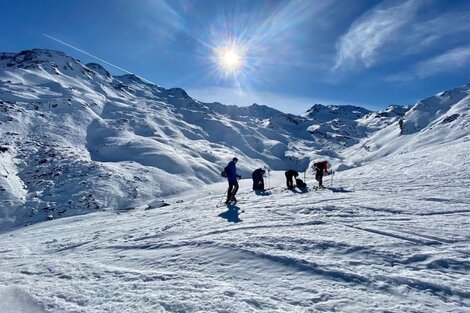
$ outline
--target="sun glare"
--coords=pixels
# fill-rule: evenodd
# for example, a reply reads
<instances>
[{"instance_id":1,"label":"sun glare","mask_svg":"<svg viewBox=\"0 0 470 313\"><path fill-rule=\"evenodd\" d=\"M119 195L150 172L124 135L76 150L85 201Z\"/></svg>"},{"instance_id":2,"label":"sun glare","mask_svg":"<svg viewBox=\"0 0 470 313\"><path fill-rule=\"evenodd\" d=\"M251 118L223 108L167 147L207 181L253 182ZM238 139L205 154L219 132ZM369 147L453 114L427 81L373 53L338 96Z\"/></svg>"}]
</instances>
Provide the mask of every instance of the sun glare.
<instances>
[{"instance_id":1,"label":"sun glare","mask_svg":"<svg viewBox=\"0 0 470 313\"><path fill-rule=\"evenodd\" d=\"M239 67L241 63L241 58L238 52L234 50L225 49L227 50L223 51L220 57L220 62L223 67L230 69L235 69Z\"/></svg>"},{"instance_id":2,"label":"sun glare","mask_svg":"<svg viewBox=\"0 0 470 313\"><path fill-rule=\"evenodd\" d=\"M240 73L244 65L244 54L242 50L235 45L230 45L232 46L227 46L220 48L216 50L217 60L219 68L223 71L226 76L234 76Z\"/></svg>"}]
</instances>

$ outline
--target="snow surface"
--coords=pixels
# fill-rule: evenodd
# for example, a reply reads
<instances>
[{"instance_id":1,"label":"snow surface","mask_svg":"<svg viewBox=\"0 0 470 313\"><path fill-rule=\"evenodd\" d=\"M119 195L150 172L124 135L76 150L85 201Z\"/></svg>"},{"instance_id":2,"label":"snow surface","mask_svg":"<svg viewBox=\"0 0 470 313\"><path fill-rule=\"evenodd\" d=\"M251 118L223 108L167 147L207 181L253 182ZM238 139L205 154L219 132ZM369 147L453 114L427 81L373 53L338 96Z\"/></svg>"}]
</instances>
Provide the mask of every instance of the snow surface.
<instances>
[{"instance_id":1,"label":"snow surface","mask_svg":"<svg viewBox=\"0 0 470 313\"><path fill-rule=\"evenodd\" d=\"M112 76L98 64L84 64L58 51L34 49L16 53L0 53L0 312L309 312L328 311L351 312L470 312L470 84L437 94L408 107L393 106L375 113L361 108L315 105L301 117L256 104L244 108L196 101L179 88L168 89L143 81L135 75ZM237 206L222 206L226 184L219 172L234 155L240 157L237 165L243 177L248 177L255 168L266 165L273 169L267 179L268 193L253 193L250 179L241 180ZM323 180L328 188L316 190L312 172L305 172L308 190L285 190L283 170L291 168L303 171L317 159L328 159L337 171Z\"/></svg>"},{"instance_id":2,"label":"snow surface","mask_svg":"<svg viewBox=\"0 0 470 313\"><path fill-rule=\"evenodd\" d=\"M282 172L273 172L268 182L272 188L267 194L250 192L251 181L242 179L238 205L228 207L220 206L226 184L220 183L197 189L167 200L172 205L148 210L139 208L125 212L102 212L41 223L1 234L0 267L0 301L32 308L30 312L302 312L330 311L351 312L460 312L470 311L470 201L469 148L468 138L439 148L426 149L404 155L393 155L368 165L334 175L332 187L330 177L325 177L327 190L286 191ZM306 180L311 188L315 185L309 172ZM446 160L444 176L441 160ZM19 312L7 307L6 312Z\"/></svg>"}]
</instances>

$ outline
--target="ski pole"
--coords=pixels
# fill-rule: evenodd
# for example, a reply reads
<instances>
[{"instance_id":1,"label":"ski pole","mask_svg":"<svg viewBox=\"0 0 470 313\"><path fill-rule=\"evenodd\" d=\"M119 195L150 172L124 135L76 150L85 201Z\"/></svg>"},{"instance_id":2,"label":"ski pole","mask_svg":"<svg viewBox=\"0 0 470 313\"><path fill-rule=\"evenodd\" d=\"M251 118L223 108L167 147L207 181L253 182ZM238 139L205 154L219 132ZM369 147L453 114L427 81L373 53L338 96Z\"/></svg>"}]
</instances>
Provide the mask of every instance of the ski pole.
<instances>
[{"instance_id":1,"label":"ski pole","mask_svg":"<svg viewBox=\"0 0 470 313\"><path fill-rule=\"evenodd\" d=\"M270 171L271 171L269 168L268 175L268 180L269 178L268 184L268 188L271 188L270 181Z\"/></svg>"},{"instance_id":2,"label":"ski pole","mask_svg":"<svg viewBox=\"0 0 470 313\"><path fill-rule=\"evenodd\" d=\"M219 201L219 205L221 205L223 203L228 191L227 189L223 195L222 199Z\"/></svg>"},{"instance_id":3,"label":"ski pole","mask_svg":"<svg viewBox=\"0 0 470 313\"><path fill-rule=\"evenodd\" d=\"M270 187L270 169L266 167L265 166L266 170L267 174L266 173L267 188L268 190Z\"/></svg>"}]
</instances>

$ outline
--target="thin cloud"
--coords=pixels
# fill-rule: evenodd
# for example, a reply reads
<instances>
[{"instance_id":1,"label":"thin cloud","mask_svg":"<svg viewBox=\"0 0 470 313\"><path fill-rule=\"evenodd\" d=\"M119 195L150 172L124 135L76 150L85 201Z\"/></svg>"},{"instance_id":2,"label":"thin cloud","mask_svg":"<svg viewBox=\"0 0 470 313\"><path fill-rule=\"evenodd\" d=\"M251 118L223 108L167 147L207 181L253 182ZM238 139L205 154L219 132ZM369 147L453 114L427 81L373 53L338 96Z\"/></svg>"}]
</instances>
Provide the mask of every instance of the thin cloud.
<instances>
[{"instance_id":1,"label":"thin cloud","mask_svg":"<svg viewBox=\"0 0 470 313\"><path fill-rule=\"evenodd\" d=\"M406 82L417 79L421 79L444 73L454 72L470 67L470 46L464 46L449 50L441 54L417 63L408 70L390 76L386 78L386 81L397 82Z\"/></svg>"},{"instance_id":2,"label":"thin cloud","mask_svg":"<svg viewBox=\"0 0 470 313\"><path fill-rule=\"evenodd\" d=\"M443 40L448 47L463 38L469 38L470 30L470 11L463 11L459 12L451 12L443 14L429 20L413 24L401 39L404 46L406 45L405 53L410 54L418 53L426 49L431 48L436 45L442 45Z\"/></svg>"},{"instance_id":3,"label":"thin cloud","mask_svg":"<svg viewBox=\"0 0 470 313\"><path fill-rule=\"evenodd\" d=\"M149 31L152 36L153 40L158 41L173 40L181 32L187 33L191 31L188 27L188 22L184 15L188 8L184 6L184 2L177 0L170 1L162 0L157 1L147 0L141 3L146 12L142 17L141 24Z\"/></svg>"},{"instance_id":4,"label":"thin cloud","mask_svg":"<svg viewBox=\"0 0 470 313\"><path fill-rule=\"evenodd\" d=\"M418 77L423 78L438 74L439 73L452 71L457 70L465 66L470 64L470 46L464 46L466 47L461 47L450 50L442 54L424 61L418 63L415 68L414 71Z\"/></svg>"},{"instance_id":5,"label":"thin cloud","mask_svg":"<svg viewBox=\"0 0 470 313\"><path fill-rule=\"evenodd\" d=\"M430 3L420 0L409 0L401 3L387 1L370 10L356 20L349 29L347 33L340 38L337 43L337 53L335 63L331 70L331 73L344 75L352 71L371 67L384 62L403 60L414 55L426 60L417 64L408 71L400 72L387 78L390 81L404 81L418 77L427 77L432 75L436 72L443 72L445 68L436 63L443 63L453 58L463 61L459 56L465 54L465 49L450 50L441 56L427 59L432 51L442 51L442 45L451 49L468 42L470 31L470 10L455 9L445 12L436 12L432 15L428 15L424 18L418 14L418 10ZM447 64L448 68L456 68L451 64Z\"/></svg>"},{"instance_id":6,"label":"thin cloud","mask_svg":"<svg viewBox=\"0 0 470 313\"><path fill-rule=\"evenodd\" d=\"M347 33L340 38L337 47L338 50L333 71L348 69L359 66L370 67L378 61L380 51L386 44L392 41L395 37L399 35L401 29L405 26L412 20L421 4L420 0L410 0L398 5L386 5L382 4L367 12L353 23Z\"/></svg>"}]
</instances>

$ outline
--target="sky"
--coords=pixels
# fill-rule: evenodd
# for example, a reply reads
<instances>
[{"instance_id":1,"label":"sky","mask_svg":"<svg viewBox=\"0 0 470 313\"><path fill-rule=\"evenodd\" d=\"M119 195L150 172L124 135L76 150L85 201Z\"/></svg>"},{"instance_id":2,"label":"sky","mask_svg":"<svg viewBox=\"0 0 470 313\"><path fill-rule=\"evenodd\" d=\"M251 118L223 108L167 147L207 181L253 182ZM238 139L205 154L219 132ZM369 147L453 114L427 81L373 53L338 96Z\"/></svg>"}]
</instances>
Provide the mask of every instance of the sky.
<instances>
[{"instance_id":1,"label":"sky","mask_svg":"<svg viewBox=\"0 0 470 313\"><path fill-rule=\"evenodd\" d=\"M470 1L448 0L357 1L353 0L268 1L180 0L109 0L105 1L85 0L29 0L0 0L0 52L18 52L26 49L43 48L63 51L85 63L94 62L100 63L114 75L125 74L124 69L166 88L177 87L185 89L193 98L208 102L214 101L243 106L255 103L267 105L289 113L300 114L316 103L357 105L374 110L382 109L391 104L412 104L423 98L470 82Z\"/></svg>"}]
</instances>

